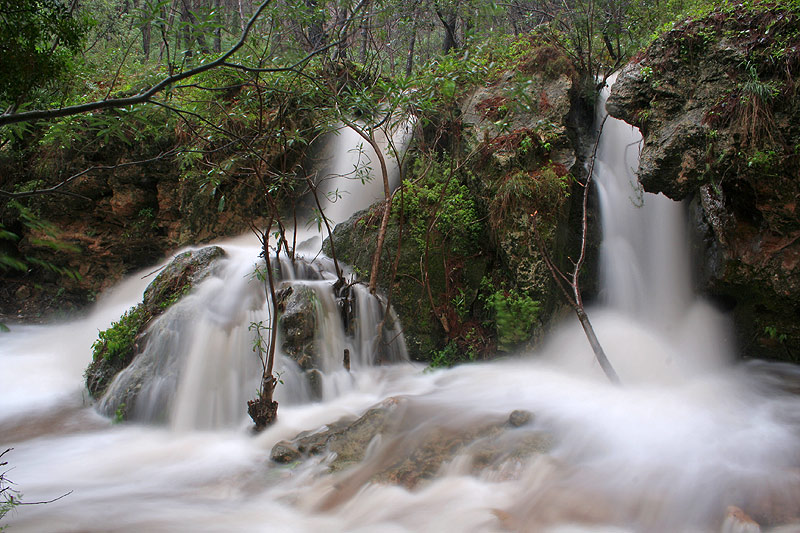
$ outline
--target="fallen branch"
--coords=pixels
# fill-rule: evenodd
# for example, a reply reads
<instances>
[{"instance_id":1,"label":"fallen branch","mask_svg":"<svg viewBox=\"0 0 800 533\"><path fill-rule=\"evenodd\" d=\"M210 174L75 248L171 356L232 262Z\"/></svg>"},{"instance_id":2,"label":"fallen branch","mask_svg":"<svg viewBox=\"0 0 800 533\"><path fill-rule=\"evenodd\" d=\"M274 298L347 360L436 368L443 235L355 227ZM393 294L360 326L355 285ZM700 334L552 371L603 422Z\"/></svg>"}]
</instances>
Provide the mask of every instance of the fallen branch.
<instances>
[{"instance_id":1,"label":"fallen branch","mask_svg":"<svg viewBox=\"0 0 800 533\"><path fill-rule=\"evenodd\" d=\"M573 263L573 270L569 275L565 274L556 266L547 250L546 245L538 230L538 211L530 215L533 221L533 231L536 244L555 282L576 314L594 353L596 359L609 380L615 384L620 384L620 379L610 362L597 338L588 316L585 311L579 283L579 277L582 266L585 262L588 227L588 197L601 134L608 115L606 115L601 123L593 150L585 184L583 186L581 238L581 244L580 253L577 261Z\"/></svg>"}]
</instances>

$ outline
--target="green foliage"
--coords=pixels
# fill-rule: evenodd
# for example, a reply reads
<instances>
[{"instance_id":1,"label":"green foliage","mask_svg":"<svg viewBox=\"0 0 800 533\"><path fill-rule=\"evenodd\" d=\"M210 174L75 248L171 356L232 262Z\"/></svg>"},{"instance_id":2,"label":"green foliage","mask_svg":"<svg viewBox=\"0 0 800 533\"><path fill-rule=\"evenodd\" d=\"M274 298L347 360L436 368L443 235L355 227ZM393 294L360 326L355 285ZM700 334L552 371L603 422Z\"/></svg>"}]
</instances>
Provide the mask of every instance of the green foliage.
<instances>
[{"instance_id":1,"label":"green foliage","mask_svg":"<svg viewBox=\"0 0 800 533\"><path fill-rule=\"evenodd\" d=\"M124 402L119 405L115 411L114 416L112 423L117 424L122 423L127 417L127 408Z\"/></svg>"},{"instance_id":2,"label":"green foliage","mask_svg":"<svg viewBox=\"0 0 800 533\"><path fill-rule=\"evenodd\" d=\"M431 360L429 364L429 368L448 368L461 363L475 361L477 356L474 351L462 348L456 341L452 340L447 343L443 349L434 351L431 355Z\"/></svg>"},{"instance_id":3,"label":"green foliage","mask_svg":"<svg viewBox=\"0 0 800 533\"><path fill-rule=\"evenodd\" d=\"M563 166L550 162L536 171L526 172L522 171L512 172L499 181L496 192L492 197L489 204L489 221L493 228L498 229L513 215L529 215L537 213L543 217L551 218L558 214L559 210L564 204L569 195L572 177Z\"/></svg>"},{"instance_id":4,"label":"green foliage","mask_svg":"<svg viewBox=\"0 0 800 533\"><path fill-rule=\"evenodd\" d=\"M136 336L143 326L146 315L142 306L137 306L126 311L118 321L112 323L108 329L98 333L98 340L92 344L94 362L102 359L108 362L118 361L123 362L129 361L133 356Z\"/></svg>"},{"instance_id":5,"label":"green foliage","mask_svg":"<svg viewBox=\"0 0 800 533\"><path fill-rule=\"evenodd\" d=\"M789 337L784 333L779 332L778 328L772 325L764 326L764 333L767 337L780 343L784 343Z\"/></svg>"},{"instance_id":6,"label":"green foliage","mask_svg":"<svg viewBox=\"0 0 800 533\"><path fill-rule=\"evenodd\" d=\"M750 146L759 146L764 139L773 140L772 131L776 129L772 109L772 102L780 94L780 84L775 80L762 80L755 65L747 61L744 67L746 78L738 85L739 99L735 115L736 125L746 135L746 139Z\"/></svg>"},{"instance_id":7,"label":"green foliage","mask_svg":"<svg viewBox=\"0 0 800 533\"><path fill-rule=\"evenodd\" d=\"M502 288L492 291L485 298L486 307L492 312L497 334L497 348L501 351L510 351L517 345L530 337L534 325L538 320L540 304L528 295L515 290ZM491 287L491 282L485 278L482 283L484 288Z\"/></svg>"},{"instance_id":8,"label":"green foliage","mask_svg":"<svg viewBox=\"0 0 800 533\"><path fill-rule=\"evenodd\" d=\"M0 453L0 521L4 518L6 514L13 510L21 503L20 499L21 495L18 490L15 489L14 485L6 476L7 471L3 469L8 465L8 462L2 460L3 456L13 449L9 448ZM4 531L6 527L0 525L0 531Z\"/></svg>"},{"instance_id":9,"label":"green foliage","mask_svg":"<svg viewBox=\"0 0 800 533\"><path fill-rule=\"evenodd\" d=\"M68 2L60 0L0 0L0 82L0 106L4 110L10 106L21 103L32 90L54 85L72 69L73 56L80 50L89 25L87 20L75 17Z\"/></svg>"},{"instance_id":10,"label":"green foliage","mask_svg":"<svg viewBox=\"0 0 800 533\"><path fill-rule=\"evenodd\" d=\"M62 254L76 253L80 252L80 248L61 239L60 232L55 225L41 218L31 209L16 201L11 201L6 205L10 212L15 212L15 218L25 229L28 236L27 240L33 248ZM25 272L32 266L37 266L47 271L76 280L80 280L80 274L74 270L59 266L50 261L32 253L21 256L0 250L0 271L16 270ZM0 223L0 243L13 244L19 241L19 235L5 229Z\"/></svg>"},{"instance_id":11,"label":"green foliage","mask_svg":"<svg viewBox=\"0 0 800 533\"><path fill-rule=\"evenodd\" d=\"M440 240L438 244L445 243L452 253L467 256L471 255L479 242L480 236L483 230L483 224L474 195L466 185L461 184L457 176L451 176L452 171L449 161L431 161L426 168L424 160L420 159L415 162L414 174L423 174L424 179L418 182L404 181L404 214L411 226L411 236L421 251L425 250L426 242L430 242L427 235L431 216L434 216L433 230ZM399 202L394 202L393 209L399 214Z\"/></svg>"}]
</instances>

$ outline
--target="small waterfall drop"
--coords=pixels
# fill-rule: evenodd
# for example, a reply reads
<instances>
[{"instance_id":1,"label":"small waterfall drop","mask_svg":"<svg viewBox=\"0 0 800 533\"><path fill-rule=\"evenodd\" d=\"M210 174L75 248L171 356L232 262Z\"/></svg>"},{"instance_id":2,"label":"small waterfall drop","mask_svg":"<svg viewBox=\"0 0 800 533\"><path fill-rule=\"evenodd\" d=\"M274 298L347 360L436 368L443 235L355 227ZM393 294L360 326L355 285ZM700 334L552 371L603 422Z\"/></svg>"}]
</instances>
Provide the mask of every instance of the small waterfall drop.
<instances>
[{"instance_id":1,"label":"small waterfall drop","mask_svg":"<svg viewBox=\"0 0 800 533\"><path fill-rule=\"evenodd\" d=\"M318 185L318 194L326 215L334 224L342 222L354 213L365 209L377 201L384 199L384 188L377 154L366 140L353 129L340 124L328 137L328 141L321 151L319 160L316 165L320 170L316 177ZM378 129L374 132L377 145L381 148L387 167L389 186L392 191L399 185L399 177L398 156L402 158L405 148L410 141L414 122L411 118L392 125L388 135L384 129Z\"/></svg>"},{"instance_id":2,"label":"small waterfall drop","mask_svg":"<svg viewBox=\"0 0 800 533\"><path fill-rule=\"evenodd\" d=\"M610 91L610 84L603 91L599 100L597 123L603 124L594 171L600 202L603 237L600 250L600 284L603 303L602 313L619 314L638 328L638 334L645 343L663 347L652 361L654 368L641 370L655 377L660 375L664 366L681 367L688 373L707 367L716 368L731 356L729 325L726 319L708 304L693 294L685 211L684 205L662 196L644 192L637 182L638 154L643 139L638 129L612 117L605 118L605 102ZM614 354L608 355L614 363ZM615 76L608 81L613 84Z\"/></svg>"}]
</instances>

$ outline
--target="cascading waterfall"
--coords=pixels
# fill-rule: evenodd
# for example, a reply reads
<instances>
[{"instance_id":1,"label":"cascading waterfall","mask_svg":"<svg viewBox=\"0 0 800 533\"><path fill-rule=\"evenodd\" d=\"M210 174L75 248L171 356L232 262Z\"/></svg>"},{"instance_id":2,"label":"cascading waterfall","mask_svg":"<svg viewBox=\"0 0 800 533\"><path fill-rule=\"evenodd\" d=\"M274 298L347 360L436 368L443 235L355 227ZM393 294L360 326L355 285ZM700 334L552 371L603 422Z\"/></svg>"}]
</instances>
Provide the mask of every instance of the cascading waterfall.
<instances>
[{"instance_id":1,"label":"cascading waterfall","mask_svg":"<svg viewBox=\"0 0 800 533\"><path fill-rule=\"evenodd\" d=\"M99 403L100 411L110 416L124 409L128 419L149 422L168 422L172 428L183 430L235 427L244 421L242 408L254 396L261 380L262 364L253 352L258 331L267 339L272 306L266 285L256 279L257 264L253 260L261 251L260 244L225 246L229 257L213 268L210 276L151 325L144 337L147 346L128 368L119 373ZM400 362L408 359L399 322L391 317L384 321L385 305L358 283L344 287L345 294L336 294L337 275L333 261L318 254L322 237L302 220L287 239L300 241L294 260L282 255L270 259L277 277L278 291L293 290L304 295L307 305L313 307L313 316L303 317L315 338L307 340L312 353L302 357L313 360L313 369L303 369L283 349L285 332L279 329L276 344L276 371L282 383L274 395L280 404L308 402L316 398L329 399L345 391L350 383L348 371L382 362ZM332 226L383 197L383 182L370 178L376 155L372 149L364 149L356 131L344 126L329 141L317 166L321 168L318 194ZM401 153L410 139L407 127L400 125L391 141ZM388 170L395 187L399 172L396 163ZM379 144L386 148L390 141L382 136ZM348 369L343 362L345 351L349 355Z\"/></svg>"},{"instance_id":2,"label":"cascading waterfall","mask_svg":"<svg viewBox=\"0 0 800 533\"><path fill-rule=\"evenodd\" d=\"M158 375L173 384L151 382L154 401L144 419L168 418L172 426L136 423L113 425L82 401L82 373L93 337L140 295L146 282L132 277L120 289L129 300L106 301L85 321L55 326L13 328L0 346L0 440L16 449L6 457L15 468L9 474L29 501L66 497L46 505L21 508L9 517L10 531L271 531L467 532L510 531L553 532L750 532L758 530L727 507L734 505L775 526L772 533L797 531L800 508L800 399L784 391L800 379L796 367L765 364L756 367L723 365L725 321L690 293L680 205L638 192L630 183L637 150L635 129L610 119L604 129L597 165L604 224L602 279L606 303L589 310L599 338L623 380L622 388L610 385L599 370L578 324L572 317L534 354L431 372L410 363L372 367L368 324L313 339L329 350L320 400L312 402L304 375L286 357L278 422L256 437L242 427L242 415L233 413L230 392L254 386L261 368L250 349L249 323L264 319L265 291L251 276L254 247L227 243L228 256L209 278L152 326L150 343L163 352L181 351L179 378L163 367ZM281 467L266 460L274 443L360 414L389 398L394 406L387 431L372 438L364 460L335 475L327 472L327 456ZM435 451L421 444L424 435L477 427L495 423L499 433L479 436L410 490L381 475L386 465L421 462ZM330 286L325 269L316 277L281 270L302 287ZM554 443L547 452L529 454L523 444L545 433ZM515 428L506 423L512 410L530 410L534 421ZM340 368L343 348L353 349L352 373ZM336 316L329 301L317 306L324 317ZM176 342L173 333L193 340Z\"/></svg>"}]
</instances>

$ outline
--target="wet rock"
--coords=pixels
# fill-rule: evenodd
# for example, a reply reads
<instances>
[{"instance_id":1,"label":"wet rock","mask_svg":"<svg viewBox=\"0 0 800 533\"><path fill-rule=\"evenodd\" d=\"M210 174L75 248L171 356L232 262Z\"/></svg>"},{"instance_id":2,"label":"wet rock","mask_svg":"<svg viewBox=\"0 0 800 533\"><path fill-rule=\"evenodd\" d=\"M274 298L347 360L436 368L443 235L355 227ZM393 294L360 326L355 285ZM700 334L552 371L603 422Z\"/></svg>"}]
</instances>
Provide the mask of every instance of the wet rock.
<instances>
[{"instance_id":1,"label":"wet rock","mask_svg":"<svg viewBox=\"0 0 800 533\"><path fill-rule=\"evenodd\" d=\"M314 338L316 330L316 297L313 289L307 286L297 284L282 290L279 296L279 306L281 310L279 321L279 327L283 340L283 350L291 358L304 370L317 368L315 357L316 353L314 343Z\"/></svg>"},{"instance_id":2,"label":"wet rock","mask_svg":"<svg viewBox=\"0 0 800 533\"><path fill-rule=\"evenodd\" d=\"M525 425L529 423L533 420L533 413L525 410L514 410L510 415L508 421L509 424L514 427L520 427Z\"/></svg>"},{"instance_id":3,"label":"wet rock","mask_svg":"<svg viewBox=\"0 0 800 533\"><path fill-rule=\"evenodd\" d=\"M797 321L800 297L800 211L796 202L800 195L800 158L795 147L800 146L800 105L789 67L770 59L800 45L795 30L800 22L798 14L781 8L763 6L733 17L724 12L714 12L676 27L653 42L649 49L622 70L606 106L611 114L641 128L644 137L638 178L647 192L662 192L675 200L690 198L695 255L701 258L699 288L723 309L732 311L742 355L797 361L800 356L800 325ZM786 31L795 37L786 42L769 37ZM755 95L752 88L759 87L768 94Z\"/></svg>"},{"instance_id":4,"label":"wet rock","mask_svg":"<svg viewBox=\"0 0 800 533\"><path fill-rule=\"evenodd\" d=\"M274 445L271 452L270 459L278 463L287 464L299 460L301 457L301 453L289 441L281 441Z\"/></svg>"},{"instance_id":5,"label":"wet rock","mask_svg":"<svg viewBox=\"0 0 800 533\"><path fill-rule=\"evenodd\" d=\"M344 477L339 486L345 496L370 480L413 487L426 480L434 478L444 467L458 456L465 457L468 472L475 474L488 470L504 470L506 464L550 451L553 443L551 436L540 431L528 430L508 430L511 426L503 421L490 421L475 419L467 421L431 416L431 407L403 399L390 398L356 419L343 419L318 432L301 434L291 441L278 443L273 449L272 456L280 458L286 455L288 450L297 450L303 458L324 453L332 454L327 466L330 472L341 472ZM524 417L524 411L514 418Z\"/></svg>"},{"instance_id":6,"label":"wet rock","mask_svg":"<svg viewBox=\"0 0 800 533\"><path fill-rule=\"evenodd\" d=\"M145 390L153 394L165 394L157 384L175 380L177 369L164 362L164 355L171 351L170 345L176 337L171 331L160 331L156 336L164 348L135 364L131 365L145 350L148 342L147 329L155 319L191 290L193 286L210 275L215 261L225 255L224 250L216 245L197 250L181 253L153 280L144 293L143 302L128 311L106 331L102 332L99 339L93 346L93 359L85 373L87 387L92 398L100 399L122 370L132 368L115 387L115 393L101 403L101 410L111 416L124 404L126 413L133 412L137 397ZM161 381L152 381L156 375L161 375ZM153 386L160 390L152 391Z\"/></svg>"},{"instance_id":7,"label":"wet rock","mask_svg":"<svg viewBox=\"0 0 800 533\"><path fill-rule=\"evenodd\" d=\"M761 529L758 523L756 522L741 509L735 506L729 506L727 510L725 519L719 533L761 533Z\"/></svg>"},{"instance_id":8,"label":"wet rock","mask_svg":"<svg viewBox=\"0 0 800 533\"><path fill-rule=\"evenodd\" d=\"M211 272L209 266L217 259L225 256L225 251L217 246L210 246L197 250L184 252L176 256L158 275L148 286L144 294L143 303L149 310L164 309L187 292L195 285L207 277Z\"/></svg>"},{"instance_id":9,"label":"wet rock","mask_svg":"<svg viewBox=\"0 0 800 533\"><path fill-rule=\"evenodd\" d=\"M305 372L306 379L309 384L313 398L322 398L323 378L323 374L319 370L315 369L310 369Z\"/></svg>"}]
</instances>

